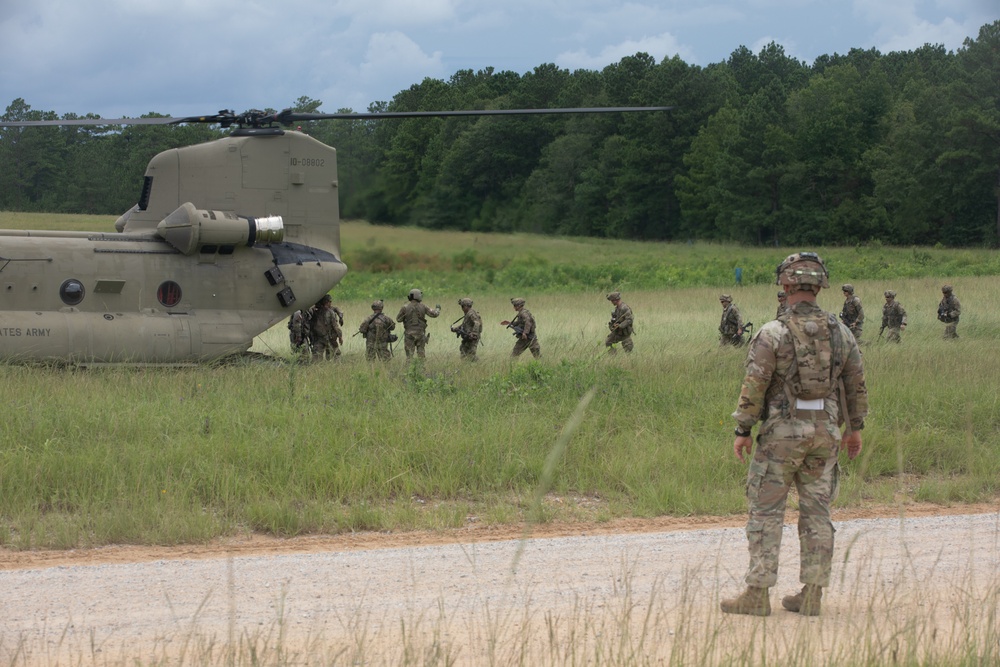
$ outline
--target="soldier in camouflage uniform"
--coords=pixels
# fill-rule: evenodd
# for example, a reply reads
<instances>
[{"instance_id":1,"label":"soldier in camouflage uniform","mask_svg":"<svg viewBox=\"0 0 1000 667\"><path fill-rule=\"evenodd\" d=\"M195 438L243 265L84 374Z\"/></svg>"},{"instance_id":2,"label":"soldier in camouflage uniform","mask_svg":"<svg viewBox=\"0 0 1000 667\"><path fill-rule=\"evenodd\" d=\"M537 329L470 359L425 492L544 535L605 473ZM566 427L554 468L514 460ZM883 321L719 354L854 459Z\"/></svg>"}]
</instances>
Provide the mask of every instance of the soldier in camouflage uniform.
<instances>
[{"instance_id":1,"label":"soldier in camouflage uniform","mask_svg":"<svg viewBox=\"0 0 1000 667\"><path fill-rule=\"evenodd\" d=\"M901 304L895 300L896 292L892 290L888 290L883 293L887 303L883 306L883 313L880 334L888 328L889 332L887 336L888 342L901 343L901 332L906 330L907 322L907 315L905 310Z\"/></svg>"},{"instance_id":2,"label":"soldier in camouflage uniform","mask_svg":"<svg viewBox=\"0 0 1000 667\"><path fill-rule=\"evenodd\" d=\"M952 285L944 285L942 288L943 297L938 307L938 319L946 324L944 335L944 339L956 339L959 337L957 333L957 326L961 312L961 306L958 298L954 296Z\"/></svg>"},{"instance_id":3,"label":"soldier in camouflage uniform","mask_svg":"<svg viewBox=\"0 0 1000 667\"><path fill-rule=\"evenodd\" d=\"M288 323L289 337L292 351L297 354L306 355L310 353L310 342L309 338L311 330L311 309L306 308L297 310L291 315Z\"/></svg>"},{"instance_id":4,"label":"soldier in camouflage uniform","mask_svg":"<svg viewBox=\"0 0 1000 667\"><path fill-rule=\"evenodd\" d=\"M779 304L777 308L775 319L779 318L784 313L788 312L787 297L786 292L782 290L777 293L777 297Z\"/></svg>"},{"instance_id":5,"label":"soldier in camouflage uniform","mask_svg":"<svg viewBox=\"0 0 1000 667\"><path fill-rule=\"evenodd\" d=\"M739 597L721 601L722 612L765 616L771 613L768 589L776 583L785 507L790 486L795 483L799 499L800 581L805 585L798 594L784 597L782 606L804 615L819 615L823 588L829 585L835 534L830 517L830 504L836 493L838 452L845 445L852 460L862 449L861 431L869 408L860 348L848 328L818 306L815 295L829 284L825 266L815 252L790 255L778 268L777 279L788 293L790 313L764 325L751 343L746 364L746 373L734 418L736 422L734 452L741 461L754 448L750 430L758 421L762 422L747 477L749 567L745 579L747 588ZM845 420L843 439L837 424Z\"/></svg>"},{"instance_id":6,"label":"soldier in camouflage uniform","mask_svg":"<svg viewBox=\"0 0 1000 667\"><path fill-rule=\"evenodd\" d=\"M522 354L526 349L530 350L534 358L540 358L540 346L538 342L536 326L533 316L525 307L525 299L519 297L510 299L517 314L512 321L503 320L501 324L514 330L514 334L517 339L511 356L516 357Z\"/></svg>"},{"instance_id":7,"label":"soldier in camouflage uniform","mask_svg":"<svg viewBox=\"0 0 1000 667\"><path fill-rule=\"evenodd\" d=\"M720 345L728 345L739 346L743 344L744 324L739 310L732 302L732 297L728 294L719 295L722 308L722 315L719 327L720 339Z\"/></svg>"},{"instance_id":8,"label":"soldier in camouflage uniform","mask_svg":"<svg viewBox=\"0 0 1000 667\"><path fill-rule=\"evenodd\" d=\"M407 359L413 358L414 352L420 358L425 358L425 348L430 336L426 333L427 325L426 316L437 318L440 314L440 305L432 309L422 303L422 291L418 289L412 289L408 295L408 303L401 307L395 321L404 325L404 347Z\"/></svg>"},{"instance_id":9,"label":"soldier in camouflage uniform","mask_svg":"<svg viewBox=\"0 0 1000 667\"><path fill-rule=\"evenodd\" d=\"M854 288L852 284L843 284L842 289L845 300L840 316L841 321L848 326L858 343L861 344L861 339L864 321L864 313L860 298L854 294Z\"/></svg>"},{"instance_id":10,"label":"soldier in camouflage uniform","mask_svg":"<svg viewBox=\"0 0 1000 667\"><path fill-rule=\"evenodd\" d=\"M332 308L332 299L328 293L317 302L315 310L311 319L311 340L314 360L323 359L335 359L341 355L340 347L343 343L343 334L338 323L338 319Z\"/></svg>"},{"instance_id":11,"label":"soldier in camouflage uniform","mask_svg":"<svg viewBox=\"0 0 1000 667\"><path fill-rule=\"evenodd\" d=\"M630 307L622 301L620 292L608 293L607 298L615 307L611 315L611 319L608 324L610 332L606 338L605 345L612 354L618 352L614 346L619 341L626 352L633 352L634 345L631 337L633 333L633 315Z\"/></svg>"},{"instance_id":12,"label":"soldier in camouflage uniform","mask_svg":"<svg viewBox=\"0 0 1000 667\"><path fill-rule=\"evenodd\" d=\"M480 343L482 330L482 322L478 313L473 308L473 299L465 297L457 301L464 313L461 324L451 327L451 331L461 339L460 350L460 357L465 360L476 361L477 348Z\"/></svg>"},{"instance_id":13,"label":"soldier in camouflage uniform","mask_svg":"<svg viewBox=\"0 0 1000 667\"><path fill-rule=\"evenodd\" d=\"M358 330L366 340L366 359L372 361L377 359L387 361L393 357L389 344L397 339L395 335L391 333L396 325L391 318L383 314L384 306L382 300L375 300L371 306L373 313L363 320Z\"/></svg>"}]
</instances>

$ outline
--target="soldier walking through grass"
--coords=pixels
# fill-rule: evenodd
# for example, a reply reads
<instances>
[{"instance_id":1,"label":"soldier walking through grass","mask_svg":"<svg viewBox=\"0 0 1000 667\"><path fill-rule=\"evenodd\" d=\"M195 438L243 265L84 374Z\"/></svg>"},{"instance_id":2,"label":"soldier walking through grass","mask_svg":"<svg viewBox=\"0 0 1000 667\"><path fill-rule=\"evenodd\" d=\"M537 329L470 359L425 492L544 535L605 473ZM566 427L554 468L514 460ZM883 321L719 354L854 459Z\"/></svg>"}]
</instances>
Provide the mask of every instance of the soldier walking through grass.
<instances>
[{"instance_id":1,"label":"soldier walking through grass","mask_svg":"<svg viewBox=\"0 0 1000 667\"><path fill-rule=\"evenodd\" d=\"M860 345L861 339L864 321L864 313L860 298L855 295L855 291L852 284L844 284L841 289L845 299L840 316L841 321L848 327Z\"/></svg>"},{"instance_id":2,"label":"soldier walking through grass","mask_svg":"<svg viewBox=\"0 0 1000 667\"><path fill-rule=\"evenodd\" d=\"M610 332L606 338L605 343L609 353L615 354L617 351L614 345L620 342L625 352L633 352L634 345L631 337L633 333L633 316L631 308L622 301L620 292L615 291L608 294L607 298L615 307L611 315L609 326Z\"/></svg>"},{"instance_id":3,"label":"soldier walking through grass","mask_svg":"<svg viewBox=\"0 0 1000 667\"><path fill-rule=\"evenodd\" d=\"M799 593L782 598L783 608L809 616L819 615L823 588L830 584L834 534L829 507L837 492L837 464L840 447L847 447L849 458L855 458L862 449L861 431L869 409L861 353L853 334L830 313L822 311L816 302L818 292L829 285L825 264L815 253L803 252L789 256L777 268L777 281L787 291L790 312L764 325L750 345L740 397L733 416L736 422L733 450L740 460L753 449L746 485L749 509L747 528L749 559L745 591L736 598L722 600L721 607L725 613L765 616L771 613L769 590L776 583L785 509L790 486L795 483L799 499L800 581L804 586ZM751 438L752 426L762 421L755 450ZM837 424L845 420L843 438Z\"/></svg>"},{"instance_id":4,"label":"soldier walking through grass","mask_svg":"<svg viewBox=\"0 0 1000 667\"><path fill-rule=\"evenodd\" d=\"M290 317L287 325L292 352L299 355L308 356L311 350L310 341L312 308L303 308L295 311Z\"/></svg>"},{"instance_id":5,"label":"soldier walking through grass","mask_svg":"<svg viewBox=\"0 0 1000 667\"><path fill-rule=\"evenodd\" d=\"M359 325L359 331L366 341L366 357L368 361L379 360L388 361L393 357L389 344L397 340L396 335L391 333L396 326L392 319L383 313L383 300L375 300L371 306L373 312Z\"/></svg>"},{"instance_id":6,"label":"soldier walking through grass","mask_svg":"<svg viewBox=\"0 0 1000 667\"><path fill-rule=\"evenodd\" d=\"M906 330L907 323L907 315L905 310L901 304L895 300L896 292L892 290L885 290L884 295L886 302L883 308L883 314L880 332L879 336L888 328L887 340L890 342L901 343L901 332Z\"/></svg>"},{"instance_id":7,"label":"soldier walking through grass","mask_svg":"<svg viewBox=\"0 0 1000 667\"><path fill-rule=\"evenodd\" d=\"M957 326L961 312L961 306L958 298L954 295L952 286L946 284L941 288L943 297L938 307L938 319L945 324L944 339L956 339L959 337L957 333Z\"/></svg>"},{"instance_id":8,"label":"soldier walking through grass","mask_svg":"<svg viewBox=\"0 0 1000 667\"><path fill-rule=\"evenodd\" d=\"M540 358L540 346L537 339L537 334L535 321L531 313L525 307L525 299L517 297L511 299L511 303L517 314L512 321L503 320L501 324L512 329L516 338L516 342L511 355L513 357L519 357L526 349L530 350L534 358Z\"/></svg>"},{"instance_id":9,"label":"soldier walking through grass","mask_svg":"<svg viewBox=\"0 0 1000 667\"><path fill-rule=\"evenodd\" d=\"M440 314L440 305L432 309L422 303L422 290L413 288L408 295L408 303L401 307L395 321L404 325L404 347L407 359L411 358L416 354L418 358L425 358L425 347L430 338L427 332L427 317L437 318Z\"/></svg>"},{"instance_id":10,"label":"soldier walking through grass","mask_svg":"<svg viewBox=\"0 0 1000 667\"><path fill-rule=\"evenodd\" d=\"M338 318L333 309L331 296L327 294L316 304L316 308L311 320L312 327L310 335L314 360L325 359L333 360L340 356L343 343L343 334L338 322Z\"/></svg>"},{"instance_id":11,"label":"soldier walking through grass","mask_svg":"<svg viewBox=\"0 0 1000 667\"><path fill-rule=\"evenodd\" d=\"M743 344L744 323L738 307L733 304L731 295L727 294L723 294L719 297L722 308L722 315L719 327L720 339L720 345L728 345L739 346Z\"/></svg>"},{"instance_id":12,"label":"soldier walking through grass","mask_svg":"<svg viewBox=\"0 0 1000 667\"><path fill-rule=\"evenodd\" d=\"M473 301L470 297L460 298L458 302L464 314L460 325L451 327L451 331L457 335L461 340L459 351L462 359L476 361L477 349L481 341L482 325L481 317L473 308Z\"/></svg>"},{"instance_id":13,"label":"soldier walking through grass","mask_svg":"<svg viewBox=\"0 0 1000 667\"><path fill-rule=\"evenodd\" d=\"M779 318L780 316L788 311L787 298L786 292L782 290L777 293L778 306L776 312L775 319Z\"/></svg>"}]
</instances>

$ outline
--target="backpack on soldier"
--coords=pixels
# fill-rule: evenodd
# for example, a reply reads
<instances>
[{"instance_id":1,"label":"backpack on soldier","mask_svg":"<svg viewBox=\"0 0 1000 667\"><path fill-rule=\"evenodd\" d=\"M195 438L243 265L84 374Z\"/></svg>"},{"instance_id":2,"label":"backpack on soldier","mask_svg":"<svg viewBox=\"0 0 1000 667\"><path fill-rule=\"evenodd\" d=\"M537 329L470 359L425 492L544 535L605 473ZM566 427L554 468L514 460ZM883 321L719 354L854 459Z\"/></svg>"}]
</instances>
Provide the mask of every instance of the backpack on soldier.
<instances>
[{"instance_id":1,"label":"backpack on soldier","mask_svg":"<svg viewBox=\"0 0 1000 667\"><path fill-rule=\"evenodd\" d=\"M795 358L785 377L786 390L790 392L790 398L809 400L823 399L833 393L839 379L840 353L842 348L840 329L833 315L820 311L814 315L804 316L787 313L778 318L790 331L795 352Z\"/></svg>"}]
</instances>

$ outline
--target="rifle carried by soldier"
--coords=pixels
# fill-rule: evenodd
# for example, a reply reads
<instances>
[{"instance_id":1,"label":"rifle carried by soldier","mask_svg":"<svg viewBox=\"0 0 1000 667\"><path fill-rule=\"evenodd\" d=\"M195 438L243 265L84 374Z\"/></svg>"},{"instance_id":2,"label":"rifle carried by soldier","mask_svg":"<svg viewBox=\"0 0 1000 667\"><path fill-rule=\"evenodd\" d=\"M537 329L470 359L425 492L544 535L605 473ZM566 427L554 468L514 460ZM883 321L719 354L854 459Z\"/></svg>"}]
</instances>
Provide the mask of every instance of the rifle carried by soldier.
<instances>
[{"instance_id":1,"label":"rifle carried by soldier","mask_svg":"<svg viewBox=\"0 0 1000 667\"><path fill-rule=\"evenodd\" d=\"M457 338L466 339L466 335L467 335L462 326L457 326L460 322L464 322L465 316L463 316L454 321L450 327L450 332L455 333Z\"/></svg>"},{"instance_id":2,"label":"rifle carried by soldier","mask_svg":"<svg viewBox=\"0 0 1000 667\"><path fill-rule=\"evenodd\" d=\"M517 338L521 338L524 332L523 327L514 325L512 322L505 320L499 323L507 328L512 329L513 335ZM528 338L530 340L535 338L535 334L533 331Z\"/></svg>"},{"instance_id":3,"label":"rifle carried by soldier","mask_svg":"<svg viewBox=\"0 0 1000 667\"><path fill-rule=\"evenodd\" d=\"M616 319L612 317L608 324L610 332L620 328L621 323L625 321L629 317L629 313L623 313L623 315ZM634 329L633 331L631 335L634 335Z\"/></svg>"},{"instance_id":4,"label":"rifle carried by soldier","mask_svg":"<svg viewBox=\"0 0 1000 667\"><path fill-rule=\"evenodd\" d=\"M752 335L754 327L754 323L749 321L742 325L744 326L737 331L737 336L742 336L743 334Z\"/></svg>"}]
</instances>

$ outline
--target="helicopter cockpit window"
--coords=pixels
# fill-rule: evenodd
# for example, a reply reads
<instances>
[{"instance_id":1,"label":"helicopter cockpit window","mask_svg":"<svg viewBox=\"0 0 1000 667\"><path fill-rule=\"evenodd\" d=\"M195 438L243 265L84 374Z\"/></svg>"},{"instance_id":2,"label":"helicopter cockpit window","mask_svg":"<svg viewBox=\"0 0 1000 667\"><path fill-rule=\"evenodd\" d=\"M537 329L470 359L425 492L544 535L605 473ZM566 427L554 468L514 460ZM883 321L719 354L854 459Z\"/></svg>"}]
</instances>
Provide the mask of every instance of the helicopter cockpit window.
<instances>
[{"instance_id":1,"label":"helicopter cockpit window","mask_svg":"<svg viewBox=\"0 0 1000 667\"><path fill-rule=\"evenodd\" d=\"M173 307L177 305L181 299L181 288L175 281L164 281L159 287L157 291L157 299L164 307Z\"/></svg>"},{"instance_id":2,"label":"helicopter cockpit window","mask_svg":"<svg viewBox=\"0 0 1000 667\"><path fill-rule=\"evenodd\" d=\"M78 305L83 299L85 295L85 289L83 285L79 280L73 279L68 279L62 283L59 291L60 297L65 304L72 306Z\"/></svg>"}]
</instances>

